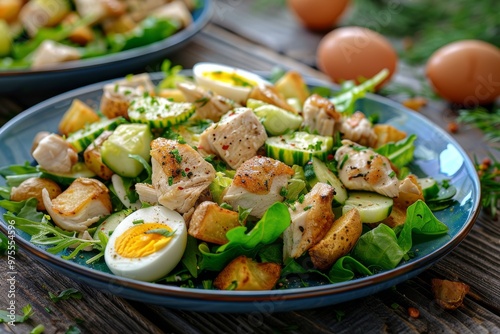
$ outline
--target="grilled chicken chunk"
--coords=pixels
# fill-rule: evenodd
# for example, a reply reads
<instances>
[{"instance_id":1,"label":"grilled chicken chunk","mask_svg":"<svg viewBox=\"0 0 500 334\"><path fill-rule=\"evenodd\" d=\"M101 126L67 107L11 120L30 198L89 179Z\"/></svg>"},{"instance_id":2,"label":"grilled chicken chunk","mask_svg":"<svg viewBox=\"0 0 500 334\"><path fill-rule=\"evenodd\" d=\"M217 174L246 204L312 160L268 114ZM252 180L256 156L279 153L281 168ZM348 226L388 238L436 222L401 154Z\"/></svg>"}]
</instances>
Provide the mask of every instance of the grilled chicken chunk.
<instances>
[{"instance_id":1,"label":"grilled chicken chunk","mask_svg":"<svg viewBox=\"0 0 500 334\"><path fill-rule=\"evenodd\" d=\"M38 68L46 66L51 65L73 60L77 60L81 58L81 55L77 48L69 46L56 42L49 40L45 40L33 53L32 68Z\"/></svg>"},{"instance_id":2,"label":"grilled chicken chunk","mask_svg":"<svg viewBox=\"0 0 500 334\"><path fill-rule=\"evenodd\" d=\"M293 207L289 209L291 217L291 225L283 232L284 250L284 259L299 257L305 252L321 240L322 240L331 227L335 219L335 216L332 210L332 202L335 191L333 187L325 183L317 183L305 197L302 203L296 202Z\"/></svg>"},{"instance_id":3,"label":"grilled chicken chunk","mask_svg":"<svg viewBox=\"0 0 500 334\"><path fill-rule=\"evenodd\" d=\"M78 160L78 155L75 149L66 141L60 136L56 134L51 134L42 138L38 143L32 154L35 160L36 160L40 167L50 172L57 173L69 173L74 165Z\"/></svg>"},{"instance_id":4,"label":"grilled chicken chunk","mask_svg":"<svg viewBox=\"0 0 500 334\"><path fill-rule=\"evenodd\" d=\"M217 123L213 124L200 135L200 142L199 149L208 154L216 154L228 164L231 168L236 169L245 161L256 155L258 150L265 142L267 135L264 127L250 108L237 108L228 113Z\"/></svg>"},{"instance_id":5,"label":"grilled chicken chunk","mask_svg":"<svg viewBox=\"0 0 500 334\"><path fill-rule=\"evenodd\" d=\"M110 119L115 118L120 116L128 118L128 109L131 102L134 98L143 96L146 92L150 94L154 93L155 87L148 74L144 73L113 82L113 83L105 85L103 89L103 95L100 102L100 109L103 114Z\"/></svg>"},{"instance_id":6,"label":"grilled chicken chunk","mask_svg":"<svg viewBox=\"0 0 500 334\"><path fill-rule=\"evenodd\" d=\"M49 192L45 189L42 190L42 197L45 208L52 218L55 224L63 229L70 231L83 231L102 217L111 214L112 206L108 188L102 183L96 179L84 178L77 178L63 193L51 200Z\"/></svg>"},{"instance_id":7,"label":"grilled chicken chunk","mask_svg":"<svg viewBox=\"0 0 500 334\"><path fill-rule=\"evenodd\" d=\"M358 111L351 116L343 119L338 128L342 135L342 139L347 139L355 142L365 146L374 147L377 142L377 136L370 122L365 116L364 114Z\"/></svg>"},{"instance_id":8,"label":"grilled chicken chunk","mask_svg":"<svg viewBox=\"0 0 500 334\"><path fill-rule=\"evenodd\" d=\"M204 160L202 156L190 146L186 144L181 144L176 141L163 138L157 138L151 142L152 183L156 191L158 202L168 208L183 213L188 212L194 205L202 193L210 184L214 180L216 172L212 165Z\"/></svg>"},{"instance_id":9,"label":"grilled chicken chunk","mask_svg":"<svg viewBox=\"0 0 500 334\"><path fill-rule=\"evenodd\" d=\"M368 148L359 145L349 140L342 140L343 146L338 149L335 155L335 159L338 163L339 177L347 189L372 191L390 197L394 197L398 196L399 190L399 183L395 173L391 167L390 161L385 157Z\"/></svg>"},{"instance_id":10,"label":"grilled chicken chunk","mask_svg":"<svg viewBox=\"0 0 500 334\"><path fill-rule=\"evenodd\" d=\"M277 201L283 201L283 197L280 193L282 188L287 187L288 181L294 173L293 169L281 162L267 157L259 156L255 156L242 164L236 171L235 176L222 201L232 205L235 210L239 206L246 209L252 208L250 215L261 218L269 207Z\"/></svg>"},{"instance_id":11,"label":"grilled chicken chunk","mask_svg":"<svg viewBox=\"0 0 500 334\"><path fill-rule=\"evenodd\" d=\"M327 99L316 94L312 94L305 102L303 108L304 125L310 129L308 130L312 133L318 132L318 134L325 136L333 136L335 132L335 127L340 125L341 115L335 109L334 105Z\"/></svg>"},{"instance_id":12,"label":"grilled chicken chunk","mask_svg":"<svg viewBox=\"0 0 500 334\"><path fill-rule=\"evenodd\" d=\"M225 97L206 90L192 83L186 82L181 83L177 84L178 89L182 92L188 102L194 103L196 106L196 113L191 117L199 119L209 119L215 122L218 122L224 114L236 107L235 102Z\"/></svg>"}]
</instances>

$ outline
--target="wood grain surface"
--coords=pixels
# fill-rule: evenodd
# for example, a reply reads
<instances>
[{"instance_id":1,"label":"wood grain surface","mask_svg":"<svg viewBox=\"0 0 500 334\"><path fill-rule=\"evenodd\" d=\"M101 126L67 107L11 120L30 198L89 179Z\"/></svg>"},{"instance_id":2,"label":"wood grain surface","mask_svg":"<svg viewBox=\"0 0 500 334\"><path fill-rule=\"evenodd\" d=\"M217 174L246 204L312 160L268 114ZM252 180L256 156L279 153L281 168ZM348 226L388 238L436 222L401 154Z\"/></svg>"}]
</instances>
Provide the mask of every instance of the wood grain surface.
<instances>
[{"instance_id":1,"label":"wood grain surface","mask_svg":"<svg viewBox=\"0 0 500 334\"><path fill-rule=\"evenodd\" d=\"M21 307L30 303L35 313L29 320L14 327L0 323L0 333L29 333L36 325L43 324L46 333L64 333L76 328L82 333L341 333L500 333L500 222L482 213L466 239L449 254L417 277L374 295L337 305L308 310L279 313L245 313L239 314L191 312L123 299L85 284L79 283L40 263L20 249L16 256L16 304ZM216 12L211 23L184 48L169 58L176 64L189 68L199 61L219 62L252 70L269 71L277 66L296 69L305 75L327 80L325 76L314 68L314 52L321 35L310 33L299 27L288 12L270 8L268 12L251 6L252 2L240 0L215 1ZM464 282L472 287L461 308L447 312L436 303L431 288L432 278L441 278ZM470 127L465 127L454 136L471 156L483 157L489 150L480 132ZM456 115L442 101L433 101L420 112L445 129L447 125ZM52 302L48 292L57 293L68 288L75 288L82 292L83 298ZM415 69L403 67L394 80L410 85L418 85ZM23 104L0 96L1 114L15 114ZM8 284L4 276L0 277L0 309L5 309L9 300L7 296ZM411 317L407 311L411 306L420 312L419 318ZM0 273L8 272L6 262L3 258L0 262ZM157 71L160 64L152 64L144 70Z\"/></svg>"}]
</instances>

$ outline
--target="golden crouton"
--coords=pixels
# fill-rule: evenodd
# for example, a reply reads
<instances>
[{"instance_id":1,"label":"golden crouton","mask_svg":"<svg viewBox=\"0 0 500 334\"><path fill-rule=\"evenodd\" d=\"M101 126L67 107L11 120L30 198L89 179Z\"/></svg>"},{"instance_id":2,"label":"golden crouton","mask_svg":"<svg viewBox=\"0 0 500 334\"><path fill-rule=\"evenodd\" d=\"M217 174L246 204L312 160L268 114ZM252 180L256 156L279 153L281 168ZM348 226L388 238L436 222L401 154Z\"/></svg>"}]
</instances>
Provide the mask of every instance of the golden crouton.
<instances>
[{"instance_id":1,"label":"golden crouton","mask_svg":"<svg viewBox=\"0 0 500 334\"><path fill-rule=\"evenodd\" d=\"M280 276L281 272L281 265L274 263L258 263L245 256L239 256L228 264L219 274L214 281L214 286L218 289L224 290L228 289L237 290L269 290L273 288Z\"/></svg>"}]
</instances>

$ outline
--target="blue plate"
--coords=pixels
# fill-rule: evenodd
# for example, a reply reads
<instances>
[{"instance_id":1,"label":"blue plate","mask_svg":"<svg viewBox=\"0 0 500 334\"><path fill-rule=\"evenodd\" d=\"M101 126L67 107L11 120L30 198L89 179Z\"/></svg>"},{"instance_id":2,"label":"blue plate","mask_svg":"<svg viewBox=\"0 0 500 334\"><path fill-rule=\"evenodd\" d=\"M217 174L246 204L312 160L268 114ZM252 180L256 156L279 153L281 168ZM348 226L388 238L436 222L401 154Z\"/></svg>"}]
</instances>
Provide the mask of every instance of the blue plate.
<instances>
[{"instance_id":1,"label":"blue plate","mask_svg":"<svg viewBox=\"0 0 500 334\"><path fill-rule=\"evenodd\" d=\"M23 249L57 270L75 279L125 298L182 309L197 311L238 312L277 312L311 308L334 304L366 296L391 287L420 273L448 253L466 237L479 213L480 185L474 166L462 148L444 131L419 114L383 97L372 95L359 101L359 109L369 113L379 114L381 122L394 125L408 133L414 133L418 136L414 169L418 174L431 176L439 180L448 179L457 187L456 204L452 207L434 214L450 228L447 235L420 242L414 246L415 257L392 270L383 271L372 276L341 283L318 285L312 277L300 277L311 285L307 287L267 291L222 291L182 288L160 284L146 283L112 275L104 269L64 260L29 242L29 235L18 233L17 244ZM30 151L33 138L38 131L57 131L58 122L73 100L77 98L95 107L99 104L103 82L68 92L39 104L17 116L0 129L0 160L3 165L20 164L31 160ZM5 233L7 227L6 222L2 219L0 227ZM325 82L311 81L312 85L327 86ZM151 76L158 81L161 74L156 73ZM0 209L2 216L5 210Z\"/></svg>"},{"instance_id":2,"label":"blue plate","mask_svg":"<svg viewBox=\"0 0 500 334\"><path fill-rule=\"evenodd\" d=\"M199 0L200 6L193 13L193 24L164 40L144 46L104 56L81 60L71 61L40 69L25 69L0 71L0 95L13 94L20 97L27 93L34 94L50 93L54 97L54 91L59 92L67 91L74 88L139 71L144 71L145 66L162 59L167 55L176 51L185 44L209 22L212 12L212 0Z\"/></svg>"}]
</instances>

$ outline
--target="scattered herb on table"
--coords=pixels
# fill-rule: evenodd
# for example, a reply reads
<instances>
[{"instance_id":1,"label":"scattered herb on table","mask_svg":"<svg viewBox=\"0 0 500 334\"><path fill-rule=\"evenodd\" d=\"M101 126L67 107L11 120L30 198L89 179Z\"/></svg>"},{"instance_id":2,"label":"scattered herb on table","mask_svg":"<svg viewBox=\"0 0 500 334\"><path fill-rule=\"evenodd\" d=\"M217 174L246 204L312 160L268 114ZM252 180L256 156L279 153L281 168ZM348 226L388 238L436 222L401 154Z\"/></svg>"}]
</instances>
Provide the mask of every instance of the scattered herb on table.
<instances>
[{"instance_id":1,"label":"scattered herb on table","mask_svg":"<svg viewBox=\"0 0 500 334\"><path fill-rule=\"evenodd\" d=\"M78 290L74 288L69 288L62 291L57 295L51 292L49 292L49 296L50 298L53 302L57 302L61 300L66 300L71 298L76 299L80 299L83 297L82 293Z\"/></svg>"}]
</instances>

